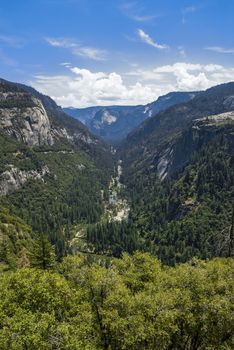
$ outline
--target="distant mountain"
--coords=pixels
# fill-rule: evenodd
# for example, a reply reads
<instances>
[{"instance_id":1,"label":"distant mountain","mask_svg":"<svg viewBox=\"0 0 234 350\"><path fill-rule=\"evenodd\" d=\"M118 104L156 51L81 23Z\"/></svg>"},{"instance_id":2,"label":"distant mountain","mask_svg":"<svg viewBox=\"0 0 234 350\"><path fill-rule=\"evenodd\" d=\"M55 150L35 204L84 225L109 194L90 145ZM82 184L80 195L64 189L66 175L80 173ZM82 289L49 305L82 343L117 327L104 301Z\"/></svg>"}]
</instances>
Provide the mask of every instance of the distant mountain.
<instances>
[{"instance_id":1,"label":"distant mountain","mask_svg":"<svg viewBox=\"0 0 234 350\"><path fill-rule=\"evenodd\" d=\"M82 108L78 109L78 108L69 107L67 108L63 108L63 111L67 114L76 119L80 121L84 124L88 126L95 115L96 113L97 112L106 107L97 106L93 106L95 107Z\"/></svg>"},{"instance_id":2,"label":"distant mountain","mask_svg":"<svg viewBox=\"0 0 234 350\"><path fill-rule=\"evenodd\" d=\"M163 96L159 97L156 101L143 106L144 105L134 106L127 106L93 107L81 109L71 108L64 108L64 111L71 116L79 120L87 126L92 133L102 138L109 143L119 142L126 137L129 132L139 125L145 120L166 109L174 105L186 102L192 99L200 93L198 92L173 92Z\"/></svg>"}]
</instances>

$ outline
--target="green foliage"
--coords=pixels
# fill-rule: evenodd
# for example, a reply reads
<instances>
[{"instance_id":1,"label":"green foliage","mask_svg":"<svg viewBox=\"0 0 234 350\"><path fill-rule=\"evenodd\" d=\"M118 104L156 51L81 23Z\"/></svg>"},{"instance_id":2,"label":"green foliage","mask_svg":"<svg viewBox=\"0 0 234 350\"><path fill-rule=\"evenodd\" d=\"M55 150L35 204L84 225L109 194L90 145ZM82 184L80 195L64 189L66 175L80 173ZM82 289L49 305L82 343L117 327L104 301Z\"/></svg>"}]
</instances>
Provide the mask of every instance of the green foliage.
<instances>
[{"instance_id":1,"label":"green foliage","mask_svg":"<svg viewBox=\"0 0 234 350\"><path fill-rule=\"evenodd\" d=\"M13 273L6 273L0 276L0 349L5 350L41 349L94 350L136 350L140 349L155 350L232 350L234 345L233 297L234 293L233 275L234 260L221 258L207 262L195 259L188 263L172 267L163 267L158 260L148 254L136 253L131 257L125 254L121 259L114 259L108 268L95 263L87 266L83 257L67 257L60 265L57 272L28 269L19 270Z\"/></svg>"},{"instance_id":2,"label":"green foliage","mask_svg":"<svg viewBox=\"0 0 234 350\"><path fill-rule=\"evenodd\" d=\"M165 263L173 265L178 262L184 262L195 256L202 258L210 258L216 256L228 256L229 234L231 223L233 198L234 194L234 169L233 146L233 136L228 133L224 133L203 146L194 154L189 164L168 180L160 181L155 173L136 171L133 176L125 178L127 189L132 205L132 210L129 222L129 232L138 233L144 240L144 248L157 255Z\"/></svg>"},{"instance_id":3,"label":"green foliage","mask_svg":"<svg viewBox=\"0 0 234 350\"><path fill-rule=\"evenodd\" d=\"M19 123L12 128L10 137L6 136L7 130L2 128L0 136L0 205L9 208L10 212L24 220L32 229L37 234L45 233L56 249L56 253L59 258L66 254L68 242L71 237L71 229L72 225L84 223L94 223L98 221L103 213L103 206L100 191L107 187L113 167L112 156L107 146L90 134L87 128L79 122L65 114L50 97L41 94L32 88L20 84L10 83L0 78L0 107L3 111L4 118L4 108L14 108L14 114ZM45 109L50 122L51 130L54 136L54 144L31 147L18 142L14 136L21 130L20 118L25 109L33 107L38 104L37 99L41 102ZM3 196L5 181L9 186L7 196ZM7 181L10 176L15 177L14 181ZM7 93L7 97L3 93Z\"/></svg>"},{"instance_id":4,"label":"green foliage","mask_svg":"<svg viewBox=\"0 0 234 350\"><path fill-rule=\"evenodd\" d=\"M40 234L39 236L33 243L30 254L31 266L41 268L45 270L50 268L54 266L55 262L55 253L46 235L44 234Z\"/></svg>"},{"instance_id":5,"label":"green foliage","mask_svg":"<svg viewBox=\"0 0 234 350\"><path fill-rule=\"evenodd\" d=\"M13 165L19 169L28 171L29 170L38 170L41 168L42 164L37 157L35 152L31 149L26 146L15 141L7 137L0 134L0 150L1 148L0 156L0 171L1 173L9 169L9 165Z\"/></svg>"},{"instance_id":6,"label":"green foliage","mask_svg":"<svg viewBox=\"0 0 234 350\"><path fill-rule=\"evenodd\" d=\"M26 254L31 248L33 240L32 239L32 233L31 228L27 225L19 218L13 215L11 215L8 209L0 207L0 262L7 264L8 267L15 269L20 262L21 256L22 258L22 253Z\"/></svg>"},{"instance_id":7,"label":"green foliage","mask_svg":"<svg viewBox=\"0 0 234 350\"><path fill-rule=\"evenodd\" d=\"M62 277L57 274L30 269L24 269L12 274L1 276L0 319L0 347L2 350L9 349L19 350L28 349L40 349L45 350L53 348L60 349L92 349L92 347L83 347L86 335L89 330L89 325L87 321L90 317L87 303L82 303L82 291L77 291L70 287L68 282Z\"/></svg>"},{"instance_id":8,"label":"green foliage","mask_svg":"<svg viewBox=\"0 0 234 350\"><path fill-rule=\"evenodd\" d=\"M113 256L118 257L125 251L132 253L137 250L145 248L141 245L141 241L137 235L132 232L131 228L125 221L121 222L116 222L112 221L110 222L103 222L93 225L89 225L87 229L87 236L86 238L87 242L92 244L95 248L95 253L100 254L104 254Z\"/></svg>"},{"instance_id":9,"label":"green foliage","mask_svg":"<svg viewBox=\"0 0 234 350\"><path fill-rule=\"evenodd\" d=\"M52 146L44 146L31 149L0 134L0 145L1 149L0 160L0 173L11 169L12 165L16 168L26 172L31 171L36 171L41 175L45 166L48 171L41 179L30 179L16 191L12 191L5 197L1 197L0 201L4 207L10 208L12 213L21 218L32 227L33 231L37 233L46 233L50 241L56 248L56 253L58 257L65 255L67 250L67 241L71 238L70 234L72 225L79 223L94 223L99 220L103 212L103 206L101 198L101 190L106 187L111 173L112 162L108 158L105 160L101 151L83 150L78 146L69 144L61 141Z\"/></svg>"}]
</instances>

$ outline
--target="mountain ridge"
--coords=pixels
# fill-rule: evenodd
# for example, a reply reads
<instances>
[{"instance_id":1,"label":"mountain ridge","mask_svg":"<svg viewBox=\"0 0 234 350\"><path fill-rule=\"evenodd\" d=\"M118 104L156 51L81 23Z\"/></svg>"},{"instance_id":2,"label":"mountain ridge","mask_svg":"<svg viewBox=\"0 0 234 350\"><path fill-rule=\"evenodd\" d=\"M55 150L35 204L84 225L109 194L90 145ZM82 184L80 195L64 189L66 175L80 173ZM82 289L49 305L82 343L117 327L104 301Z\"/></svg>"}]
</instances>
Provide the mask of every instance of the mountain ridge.
<instances>
[{"instance_id":1,"label":"mountain ridge","mask_svg":"<svg viewBox=\"0 0 234 350\"><path fill-rule=\"evenodd\" d=\"M226 84L222 84L211 88L201 93L193 99L183 104L173 106L149 119L145 121L131 132L119 147L119 155L128 165L131 163L138 162L138 164L142 161L143 166L147 165L148 169L152 164L153 160L158 152L162 151L165 146L180 135L183 129L189 126L193 120L206 117L215 114L219 114L233 110L234 92L234 81Z\"/></svg>"},{"instance_id":2,"label":"mountain ridge","mask_svg":"<svg viewBox=\"0 0 234 350\"><path fill-rule=\"evenodd\" d=\"M127 135L131 131L145 120L164 110L173 105L189 101L201 92L171 92L165 95L160 96L157 100L146 105L128 106L105 106L107 107L99 106L91 107L80 109L72 108L64 108L64 111L73 117L82 121L89 129L92 133L102 138L109 143L120 143Z\"/></svg>"}]
</instances>

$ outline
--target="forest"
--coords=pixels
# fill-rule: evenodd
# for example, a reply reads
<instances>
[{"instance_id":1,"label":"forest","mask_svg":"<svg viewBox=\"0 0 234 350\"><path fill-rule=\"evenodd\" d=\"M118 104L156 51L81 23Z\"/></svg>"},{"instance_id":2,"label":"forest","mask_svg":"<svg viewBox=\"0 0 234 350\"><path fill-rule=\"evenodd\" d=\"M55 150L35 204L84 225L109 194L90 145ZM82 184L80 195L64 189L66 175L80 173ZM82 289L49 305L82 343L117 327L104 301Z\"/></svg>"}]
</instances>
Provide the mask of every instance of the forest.
<instances>
[{"instance_id":1,"label":"forest","mask_svg":"<svg viewBox=\"0 0 234 350\"><path fill-rule=\"evenodd\" d=\"M193 153L189 163L170 177L161 181L158 175L145 169L137 170L130 176L125 170L122 180L125 185L123 192L131 204L131 210L127 223L113 224L104 223L97 225L91 225L88 231L87 240L95 246L97 253L108 253L119 257L124 250L131 253L135 250L149 251L150 253L159 257L163 263L171 265L189 260L194 256L204 259L208 259L216 256L225 257L234 255L233 245L234 237L230 232L233 224L234 167L232 127L203 146L197 151Z\"/></svg>"},{"instance_id":2,"label":"forest","mask_svg":"<svg viewBox=\"0 0 234 350\"><path fill-rule=\"evenodd\" d=\"M33 267L29 267L26 260L22 261L21 267L14 271L8 271L0 275L0 349L5 350L9 349L16 350L34 349L47 350L51 349L84 350L136 350L140 349L155 350L232 350L234 346L234 313L233 307L234 289L233 282L234 260L229 258L218 258L208 261L193 258L190 262L172 267L163 266L158 259L147 253L136 252L131 256L125 253L120 259L90 259L83 256L68 256L60 263L54 263L51 255L50 263L42 264L39 257Z\"/></svg>"}]
</instances>

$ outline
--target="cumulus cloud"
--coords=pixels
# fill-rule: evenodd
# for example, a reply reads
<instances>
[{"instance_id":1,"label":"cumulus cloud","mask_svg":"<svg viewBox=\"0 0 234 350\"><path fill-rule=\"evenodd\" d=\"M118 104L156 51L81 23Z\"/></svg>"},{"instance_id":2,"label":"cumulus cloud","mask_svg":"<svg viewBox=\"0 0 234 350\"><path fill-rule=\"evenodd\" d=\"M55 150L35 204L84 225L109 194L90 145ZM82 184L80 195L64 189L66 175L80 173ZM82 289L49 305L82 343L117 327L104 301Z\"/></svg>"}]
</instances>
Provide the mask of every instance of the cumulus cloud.
<instances>
[{"instance_id":1,"label":"cumulus cloud","mask_svg":"<svg viewBox=\"0 0 234 350\"><path fill-rule=\"evenodd\" d=\"M194 64L183 62L178 62L171 65L166 65L157 67L151 70L138 70L127 73L132 76L136 75L135 76L142 81L148 82L152 79L163 86L171 86L174 88L171 90L182 90L186 91L193 90L203 90L217 84L226 82L234 80L234 67L228 68L221 65L213 64L208 64L204 65L200 64Z\"/></svg>"},{"instance_id":2,"label":"cumulus cloud","mask_svg":"<svg viewBox=\"0 0 234 350\"><path fill-rule=\"evenodd\" d=\"M64 65L70 74L51 76L47 76L43 75L37 76L30 83L33 87L55 99L57 103L63 106L84 107L98 105L129 105L146 104L171 91L186 91L203 90L217 84L234 80L234 67L230 68L215 64L206 64L206 65L182 62L178 62L171 65L158 66L150 70L146 70L135 67L134 71L127 72L121 75L115 72L93 72L87 69L82 69L79 67L72 67L69 65Z\"/></svg>"},{"instance_id":3,"label":"cumulus cloud","mask_svg":"<svg viewBox=\"0 0 234 350\"><path fill-rule=\"evenodd\" d=\"M107 51L97 48L90 47L84 46L78 43L74 40L69 38L46 38L47 43L54 47L68 49L70 49L73 55L79 56L87 58L98 61L102 61L106 60Z\"/></svg>"},{"instance_id":4,"label":"cumulus cloud","mask_svg":"<svg viewBox=\"0 0 234 350\"><path fill-rule=\"evenodd\" d=\"M106 105L121 104L125 105L132 104L138 104L153 100L158 95L159 91L154 90L150 86L142 85L139 81L129 86L124 83L121 75L114 72L109 73L99 72L92 72L87 69L82 69L78 67L73 67L69 70L74 74L71 76L64 75L60 76L36 76L34 81L30 82L35 88L51 96L56 100L58 104L65 106L84 107L95 105Z\"/></svg>"},{"instance_id":5,"label":"cumulus cloud","mask_svg":"<svg viewBox=\"0 0 234 350\"><path fill-rule=\"evenodd\" d=\"M150 37L149 34L148 34L141 29L139 29L138 28L137 33L141 40L151 46L153 46L153 47L161 50L169 48L168 47L168 46L164 44L159 44Z\"/></svg>"},{"instance_id":6,"label":"cumulus cloud","mask_svg":"<svg viewBox=\"0 0 234 350\"><path fill-rule=\"evenodd\" d=\"M199 64L191 64L177 63L175 64L170 66L166 66L155 69L155 72L164 73L171 73L175 76L176 80L176 84L178 88L178 90L201 90L210 86L210 83L208 78L203 70L201 65Z\"/></svg>"}]
</instances>

